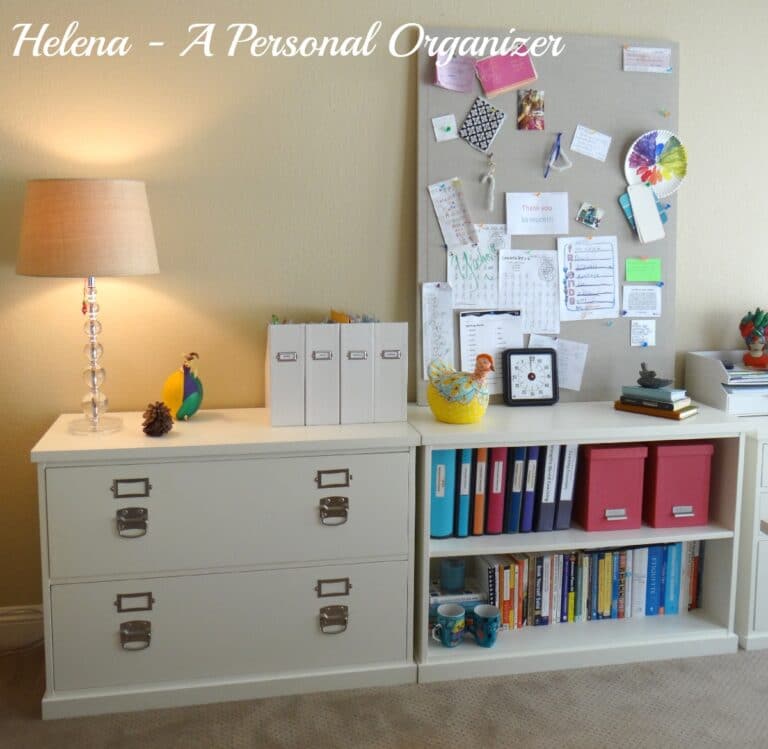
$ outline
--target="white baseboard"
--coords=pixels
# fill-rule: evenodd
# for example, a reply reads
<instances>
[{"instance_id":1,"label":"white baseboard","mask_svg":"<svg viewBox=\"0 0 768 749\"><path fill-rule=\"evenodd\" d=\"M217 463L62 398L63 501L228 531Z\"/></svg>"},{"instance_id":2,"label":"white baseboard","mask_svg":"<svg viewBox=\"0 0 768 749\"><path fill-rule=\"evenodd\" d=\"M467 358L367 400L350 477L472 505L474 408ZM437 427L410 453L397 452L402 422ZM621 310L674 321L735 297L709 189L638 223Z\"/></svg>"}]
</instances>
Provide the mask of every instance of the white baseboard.
<instances>
[{"instance_id":1,"label":"white baseboard","mask_svg":"<svg viewBox=\"0 0 768 749\"><path fill-rule=\"evenodd\" d=\"M0 651L22 648L39 640L43 637L42 607L38 604L28 606L21 606L0 608Z\"/></svg>"}]
</instances>

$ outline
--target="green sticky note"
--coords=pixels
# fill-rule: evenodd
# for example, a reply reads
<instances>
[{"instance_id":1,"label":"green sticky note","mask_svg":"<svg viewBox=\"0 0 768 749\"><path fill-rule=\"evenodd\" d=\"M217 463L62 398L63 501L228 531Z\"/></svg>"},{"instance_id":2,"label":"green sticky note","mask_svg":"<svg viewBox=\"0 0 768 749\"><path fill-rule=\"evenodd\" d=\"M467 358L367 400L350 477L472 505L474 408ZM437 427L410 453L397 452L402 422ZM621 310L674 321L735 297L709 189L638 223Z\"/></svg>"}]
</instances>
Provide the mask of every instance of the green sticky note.
<instances>
[{"instance_id":1,"label":"green sticky note","mask_svg":"<svg viewBox=\"0 0 768 749\"><path fill-rule=\"evenodd\" d=\"M626 282L661 282L662 278L661 273L661 258L655 257L650 257L646 258L626 258Z\"/></svg>"}]
</instances>

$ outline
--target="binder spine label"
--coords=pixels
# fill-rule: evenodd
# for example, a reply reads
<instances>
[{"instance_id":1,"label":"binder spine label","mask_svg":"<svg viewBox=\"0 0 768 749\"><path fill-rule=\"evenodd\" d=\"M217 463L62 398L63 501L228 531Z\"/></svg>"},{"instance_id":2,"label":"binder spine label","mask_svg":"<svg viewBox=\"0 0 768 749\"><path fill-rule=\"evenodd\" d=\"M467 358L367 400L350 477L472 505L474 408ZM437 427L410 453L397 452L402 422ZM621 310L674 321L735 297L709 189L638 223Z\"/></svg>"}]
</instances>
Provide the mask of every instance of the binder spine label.
<instances>
[{"instance_id":1,"label":"binder spine label","mask_svg":"<svg viewBox=\"0 0 768 749\"><path fill-rule=\"evenodd\" d=\"M535 491L536 483L537 466L537 462L533 461L529 461L526 482L526 491L531 492Z\"/></svg>"},{"instance_id":2,"label":"binder spine label","mask_svg":"<svg viewBox=\"0 0 768 749\"><path fill-rule=\"evenodd\" d=\"M460 494L464 495L469 494L470 490L471 470L471 463L464 463L461 468L460 485Z\"/></svg>"},{"instance_id":3,"label":"binder spine label","mask_svg":"<svg viewBox=\"0 0 768 749\"><path fill-rule=\"evenodd\" d=\"M446 477L446 465L436 465L435 492L435 496L439 498L445 497Z\"/></svg>"},{"instance_id":4,"label":"binder spine label","mask_svg":"<svg viewBox=\"0 0 768 749\"><path fill-rule=\"evenodd\" d=\"M477 466L476 477L476 493L481 494L485 491L486 475L486 464L483 462L478 462Z\"/></svg>"},{"instance_id":5,"label":"binder spine label","mask_svg":"<svg viewBox=\"0 0 768 749\"><path fill-rule=\"evenodd\" d=\"M566 445L564 449L563 472L562 470L563 480L561 491L561 500L566 501L572 500L575 485L576 463L578 452L578 445Z\"/></svg>"},{"instance_id":6,"label":"binder spine label","mask_svg":"<svg viewBox=\"0 0 768 749\"><path fill-rule=\"evenodd\" d=\"M502 483L503 461L498 461L494 463L493 486L493 493L500 493L502 490Z\"/></svg>"},{"instance_id":7,"label":"binder spine label","mask_svg":"<svg viewBox=\"0 0 768 749\"><path fill-rule=\"evenodd\" d=\"M513 491L518 493L522 491L525 462L520 460L514 462L513 479Z\"/></svg>"}]
</instances>

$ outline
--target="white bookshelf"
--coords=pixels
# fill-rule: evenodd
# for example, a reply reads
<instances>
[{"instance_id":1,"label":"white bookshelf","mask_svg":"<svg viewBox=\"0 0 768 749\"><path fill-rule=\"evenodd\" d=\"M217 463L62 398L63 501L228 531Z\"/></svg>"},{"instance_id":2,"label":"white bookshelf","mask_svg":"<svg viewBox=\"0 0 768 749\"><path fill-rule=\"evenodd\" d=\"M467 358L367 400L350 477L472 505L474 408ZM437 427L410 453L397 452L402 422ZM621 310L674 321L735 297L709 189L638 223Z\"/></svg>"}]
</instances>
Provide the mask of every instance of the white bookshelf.
<instances>
[{"instance_id":1,"label":"white bookshelf","mask_svg":"<svg viewBox=\"0 0 768 749\"><path fill-rule=\"evenodd\" d=\"M697 416L681 422L615 411L610 402L561 403L551 407L523 407L491 406L481 424L457 426L437 422L427 408L411 406L408 420L421 434L417 518L415 653L421 682L734 652L739 646L734 624L742 474L743 422L704 405ZM429 521L430 471L432 450L452 448L536 445L571 442L582 444L643 443L676 440L705 440L714 443L711 484L709 523L695 527L668 529L643 528L608 532L587 532L577 527L564 531L437 539L430 538ZM430 639L428 627L428 597L431 560L447 557L472 557L476 555L580 550L666 543L699 539L706 542L700 609L675 615L548 625L500 633L495 648L478 648L469 637L458 648L446 649Z\"/></svg>"}]
</instances>

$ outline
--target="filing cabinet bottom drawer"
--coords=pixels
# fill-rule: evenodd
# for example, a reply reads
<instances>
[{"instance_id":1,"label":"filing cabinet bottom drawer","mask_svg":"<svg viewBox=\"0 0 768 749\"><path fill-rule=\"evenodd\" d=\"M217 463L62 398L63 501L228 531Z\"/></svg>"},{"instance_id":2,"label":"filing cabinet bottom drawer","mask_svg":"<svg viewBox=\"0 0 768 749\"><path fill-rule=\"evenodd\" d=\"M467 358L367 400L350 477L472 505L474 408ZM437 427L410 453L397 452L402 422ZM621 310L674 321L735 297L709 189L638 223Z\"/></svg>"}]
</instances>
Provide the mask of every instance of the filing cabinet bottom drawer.
<instances>
[{"instance_id":1,"label":"filing cabinet bottom drawer","mask_svg":"<svg viewBox=\"0 0 768 749\"><path fill-rule=\"evenodd\" d=\"M255 572L211 574L51 586L51 597L54 688L58 691L182 680L293 672L304 673L319 669L403 661L407 652L408 563L404 561L311 567Z\"/></svg>"}]
</instances>

